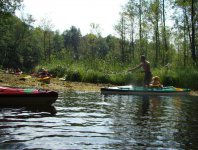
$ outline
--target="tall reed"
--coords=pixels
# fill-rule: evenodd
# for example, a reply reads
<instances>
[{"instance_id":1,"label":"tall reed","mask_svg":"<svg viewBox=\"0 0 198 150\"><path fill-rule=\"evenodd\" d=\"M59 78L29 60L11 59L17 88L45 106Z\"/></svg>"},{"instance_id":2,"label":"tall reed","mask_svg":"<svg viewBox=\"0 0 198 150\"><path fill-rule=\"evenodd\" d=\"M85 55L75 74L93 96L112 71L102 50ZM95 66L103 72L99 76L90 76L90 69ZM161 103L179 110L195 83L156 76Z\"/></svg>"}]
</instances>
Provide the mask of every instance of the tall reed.
<instances>
[{"instance_id":1,"label":"tall reed","mask_svg":"<svg viewBox=\"0 0 198 150\"><path fill-rule=\"evenodd\" d=\"M143 81L144 73L141 73L138 69L138 71L131 72L127 72L131 65L125 64L116 63L114 62L113 64L109 62L102 60L93 60L90 62L89 60L77 61L66 60L66 61L55 60L53 63L48 64L44 64L36 68L38 69L42 67L46 67L54 76L59 77L63 77L66 79L64 80L73 81L85 82L98 83L109 83L119 85L133 84L134 85L142 85ZM156 75L160 77L161 81L164 86L173 86L190 88L194 89L198 89L198 71L197 69L192 67L190 68L163 67L162 67L160 68L155 68L153 71L153 75Z\"/></svg>"}]
</instances>

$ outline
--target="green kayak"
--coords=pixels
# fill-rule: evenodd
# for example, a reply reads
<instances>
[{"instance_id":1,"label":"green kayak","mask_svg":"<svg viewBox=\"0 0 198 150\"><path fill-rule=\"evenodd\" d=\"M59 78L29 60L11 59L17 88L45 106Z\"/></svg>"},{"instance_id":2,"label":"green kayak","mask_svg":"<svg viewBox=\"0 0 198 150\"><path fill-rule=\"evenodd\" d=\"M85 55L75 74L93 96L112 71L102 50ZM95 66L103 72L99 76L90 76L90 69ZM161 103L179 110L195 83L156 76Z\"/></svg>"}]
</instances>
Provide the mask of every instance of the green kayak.
<instances>
[{"instance_id":1,"label":"green kayak","mask_svg":"<svg viewBox=\"0 0 198 150\"><path fill-rule=\"evenodd\" d=\"M107 87L101 88L101 93L104 94L110 94L133 95L187 95L189 94L191 90L189 89L182 88L178 88L171 86L169 86L161 88L150 88L140 87L136 87L132 85L129 85L125 86L121 86L111 87Z\"/></svg>"}]
</instances>

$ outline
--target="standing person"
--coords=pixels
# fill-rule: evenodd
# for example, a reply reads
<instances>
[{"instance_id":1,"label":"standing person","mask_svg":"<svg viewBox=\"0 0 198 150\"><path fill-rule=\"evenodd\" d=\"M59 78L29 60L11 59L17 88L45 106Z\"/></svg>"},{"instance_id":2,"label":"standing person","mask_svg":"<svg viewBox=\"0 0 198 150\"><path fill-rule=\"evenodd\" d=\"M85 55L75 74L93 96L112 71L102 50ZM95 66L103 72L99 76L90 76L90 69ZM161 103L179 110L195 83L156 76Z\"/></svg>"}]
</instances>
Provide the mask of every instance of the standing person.
<instances>
[{"instance_id":1,"label":"standing person","mask_svg":"<svg viewBox=\"0 0 198 150\"><path fill-rule=\"evenodd\" d=\"M152 74L150 68L150 63L147 59L146 61L146 57L143 55L142 54L140 58L141 62L138 66L137 66L133 68L128 70L128 71L132 71L138 69L142 67L144 71L145 74L144 79L144 87L149 87L149 85L152 79Z\"/></svg>"}]
</instances>

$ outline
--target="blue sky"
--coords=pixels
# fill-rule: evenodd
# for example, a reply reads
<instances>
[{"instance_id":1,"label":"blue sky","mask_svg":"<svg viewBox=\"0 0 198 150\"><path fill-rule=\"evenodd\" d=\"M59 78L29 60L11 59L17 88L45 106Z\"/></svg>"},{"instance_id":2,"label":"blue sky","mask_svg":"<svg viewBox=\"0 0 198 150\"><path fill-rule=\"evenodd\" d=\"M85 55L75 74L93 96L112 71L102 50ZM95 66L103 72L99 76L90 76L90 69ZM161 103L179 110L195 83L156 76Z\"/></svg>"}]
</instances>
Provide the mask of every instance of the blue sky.
<instances>
[{"instance_id":1,"label":"blue sky","mask_svg":"<svg viewBox=\"0 0 198 150\"><path fill-rule=\"evenodd\" d=\"M113 27L117 22L119 19L119 12L121 12L123 4L124 6L128 0L24 0L23 5L24 3L24 9L19 12L17 12L17 16L21 16L20 15L22 11L24 13L30 14L36 19L35 26L36 26L40 25L43 18L47 18L53 25L53 30L58 30L62 32L67 29L68 29L73 25L80 29L82 34L84 35L88 33L90 33L90 24L92 23L99 24L101 30L102 36L106 36L109 34L115 35L116 34L113 28Z\"/></svg>"}]
</instances>

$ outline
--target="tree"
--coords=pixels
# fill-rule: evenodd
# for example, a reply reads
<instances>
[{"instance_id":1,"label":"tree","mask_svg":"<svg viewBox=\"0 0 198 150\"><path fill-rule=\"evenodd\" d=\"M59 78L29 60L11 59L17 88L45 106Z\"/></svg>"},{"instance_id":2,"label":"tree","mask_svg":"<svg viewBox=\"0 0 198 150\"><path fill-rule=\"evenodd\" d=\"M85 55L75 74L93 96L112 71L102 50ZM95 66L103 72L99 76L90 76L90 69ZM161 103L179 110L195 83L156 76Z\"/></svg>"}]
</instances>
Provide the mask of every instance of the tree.
<instances>
[{"instance_id":1,"label":"tree","mask_svg":"<svg viewBox=\"0 0 198 150\"><path fill-rule=\"evenodd\" d=\"M176 0L174 4L175 8L175 10L178 9L178 12L174 15L176 19L175 19L176 21L175 26L176 24L176 29L184 33L183 44L184 42L184 59L185 63L183 64L186 64L186 61L188 53L186 49L188 49L188 46L191 52L191 60L192 60L194 65L197 65L197 55L196 44L196 39L197 35L196 34L197 28L196 28L198 21L197 17L197 13L194 13L198 10L196 6L197 6L198 3L192 0L191 1L183 0ZM183 24L183 26L179 25L182 24ZM187 34L188 36L188 37L186 36Z\"/></svg>"},{"instance_id":2,"label":"tree","mask_svg":"<svg viewBox=\"0 0 198 150\"><path fill-rule=\"evenodd\" d=\"M19 65L20 61L20 51L19 47L24 36L24 32L22 33L18 30L22 30L21 29L25 31L26 29L25 24L20 21L17 17L11 16L7 18L2 27L3 31L2 30L0 31L4 33L2 35L1 33L0 41L1 45L0 50L1 48L1 64L6 67L15 67L15 68Z\"/></svg>"},{"instance_id":3,"label":"tree","mask_svg":"<svg viewBox=\"0 0 198 150\"><path fill-rule=\"evenodd\" d=\"M195 10L194 6L195 4L194 0L191 0L191 24L192 28L191 26L192 30L192 41L191 46L192 58L195 64L197 63L197 59L195 45L195 24L196 26L195 21Z\"/></svg>"},{"instance_id":4,"label":"tree","mask_svg":"<svg viewBox=\"0 0 198 150\"><path fill-rule=\"evenodd\" d=\"M24 0L1 0L0 3L0 17L2 17L2 15L14 14L15 10L19 8L20 8L21 4L23 1Z\"/></svg>"},{"instance_id":5,"label":"tree","mask_svg":"<svg viewBox=\"0 0 198 150\"><path fill-rule=\"evenodd\" d=\"M160 5L159 0L155 0L151 3L150 4L150 8L149 6L150 12L150 13L148 17L149 21L149 23L150 21L153 28L154 33L153 34L153 41L155 41L155 55L154 60L155 58L154 64L157 68L158 62L159 64L160 50L160 38L159 29L160 13Z\"/></svg>"},{"instance_id":6,"label":"tree","mask_svg":"<svg viewBox=\"0 0 198 150\"><path fill-rule=\"evenodd\" d=\"M76 58L78 61L79 57L79 49L81 36L81 32L79 28L78 30L75 26L73 26L69 29L71 30L68 30L64 31L63 35L64 37L64 44L66 48L71 48L71 49L73 53L73 57L76 61Z\"/></svg>"},{"instance_id":7,"label":"tree","mask_svg":"<svg viewBox=\"0 0 198 150\"><path fill-rule=\"evenodd\" d=\"M140 44L139 48L140 46L140 51L142 51L142 0L139 0L139 7L138 5L139 9L139 46Z\"/></svg>"},{"instance_id":8,"label":"tree","mask_svg":"<svg viewBox=\"0 0 198 150\"><path fill-rule=\"evenodd\" d=\"M135 23L137 22L135 22L137 14L137 10L135 9L137 9L136 4L134 0L130 0L126 5L124 11L124 13L129 23L128 22L128 26L127 28L129 33L129 37L130 43L129 50L131 55L130 58L134 59L135 53L135 46L134 42L135 30Z\"/></svg>"},{"instance_id":9,"label":"tree","mask_svg":"<svg viewBox=\"0 0 198 150\"><path fill-rule=\"evenodd\" d=\"M121 12L121 17L119 22L115 27L115 29L119 35L121 39L120 40L120 45L121 53L120 51L121 57L121 62L125 62L125 55L126 41L126 30L127 28L126 23L126 19L124 14L122 13Z\"/></svg>"},{"instance_id":10,"label":"tree","mask_svg":"<svg viewBox=\"0 0 198 150\"><path fill-rule=\"evenodd\" d=\"M168 55L167 57L168 51L167 36L166 26L166 22L165 7L165 0L162 0L162 7L163 9L162 10L163 14L162 12L163 16L163 38L165 50L165 52L163 52L163 63L164 65L168 63Z\"/></svg>"},{"instance_id":11,"label":"tree","mask_svg":"<svg viewBox=\"0 0 198 150\"><path fill-rule=\"evenodd\" d=\"M10 44L13 43L11 44L15 43L12 41L15 40L13 34L15 22L19 22L19 20L11 15L14 14L15 10L20 8L22 1L23 0L1 0L0 3L0 51L1 65L5 66L5 63L9 61L9 58L7 57L11 57L11 60L14 55L17 56L17 55L13 54L15 53L14 50ZM12 50L13 56L11 56L9 56ZM14 57L16 58L18 57Z\"/></svg>"},{"instance_id":12,"label":"tree","mask_svg":"<svg viewBox=\"0 0 198 150\"><path fill-rule=\"evenodd\" d=\"M60 52L64 47L64 41L63 36L60 35L59 31L55 31L54 37L53 40L53 47L55 51L56 52Z\"/></svg>"},{"instance_id":13,"label":"tree","mask_svg":"<svg viewBox=\"0 0 198 150\"><path fill-rule=\"evenodd\" d=\"M45 58L45 62L46 61L48 57L49 62L50 60L52 50L51 47L52 49L51 43L52 29L54 26L51 21L50 19L44 18L41 20L41 24L40 26L43 30L43 49Z\"/></svg>"},{"instance_id":14,"label":"tree","mask_svg":"<svg viewBox=\"0 0 198 150\"><path fill-rule=\"evenodd\" d=\"M90 33L96 35L98 37L102 36L101 35L101 30L100 25L95 23L91 23L90 25L91 29L90 28Z\"/></svg>"},{"instance_id":15,"label":"tree","mask_svg":"<svg viewBox=\"0 0 198 150\"><path fill-rule=\"evenodd\" d=\"M86 56L91 60L91 59L95 59L96 57L96 46L97 36L93 34L89 33L91 34L88 34L82 38L84 38L84 41L86 45L86 50L85 48L86 52Z\"/></svg>"}]
</instances>

